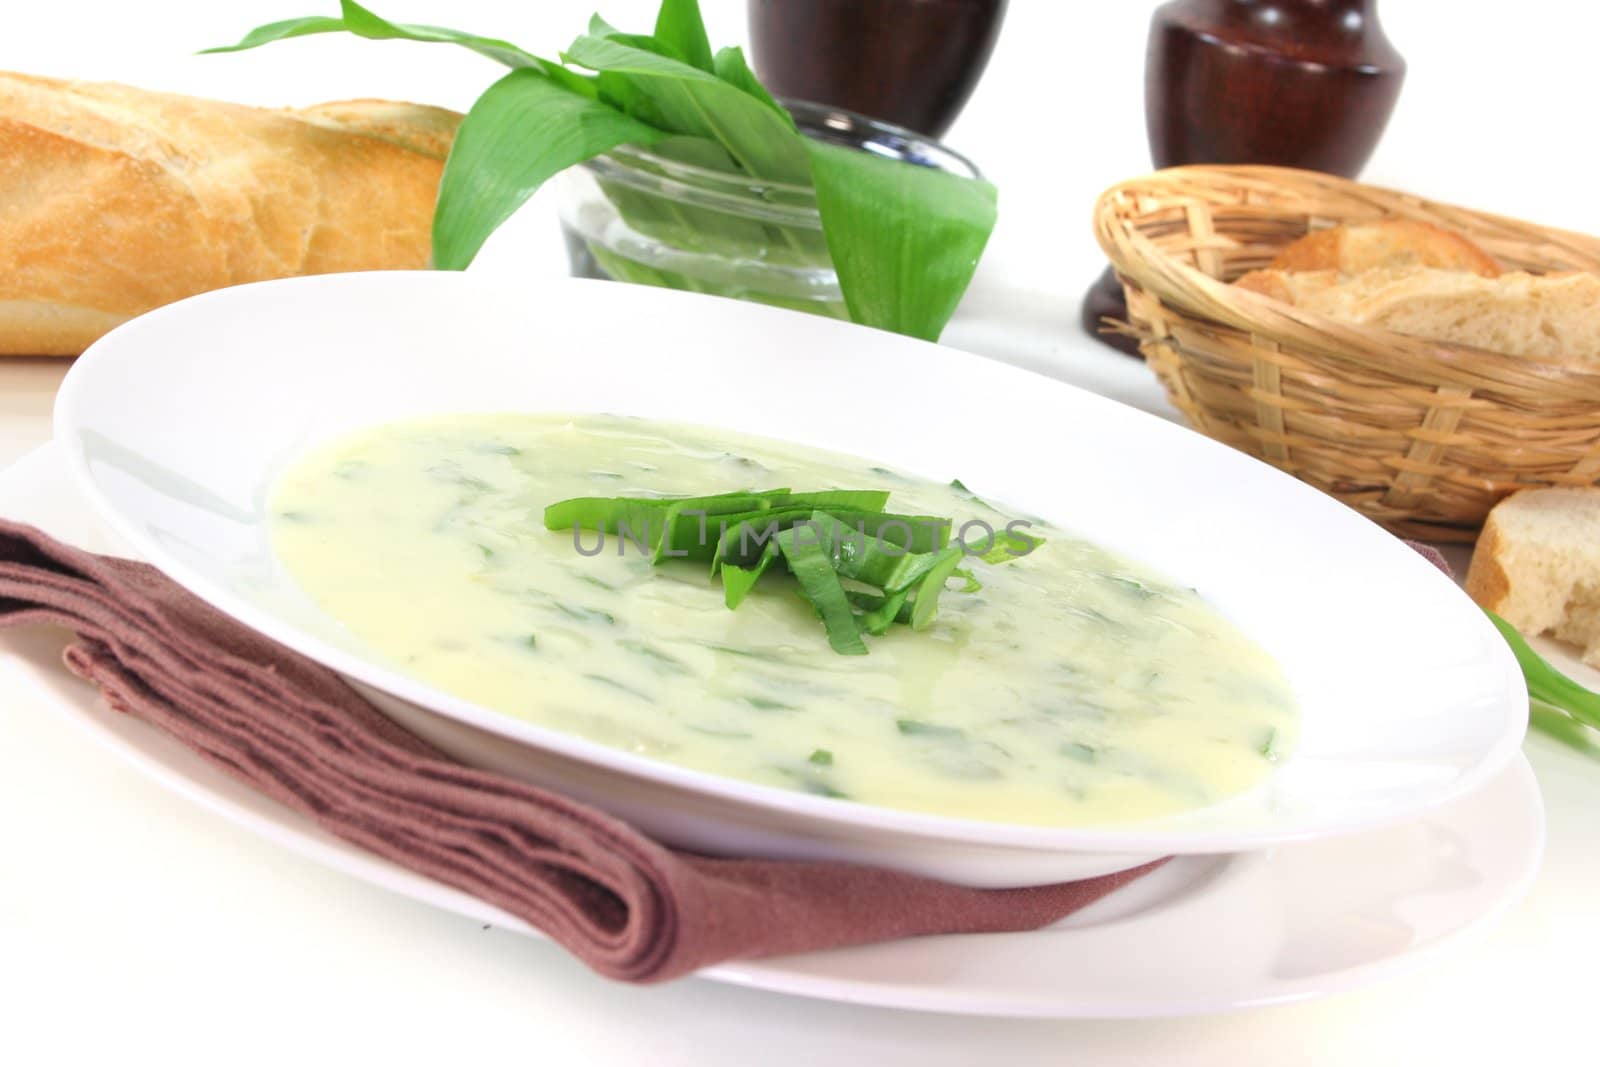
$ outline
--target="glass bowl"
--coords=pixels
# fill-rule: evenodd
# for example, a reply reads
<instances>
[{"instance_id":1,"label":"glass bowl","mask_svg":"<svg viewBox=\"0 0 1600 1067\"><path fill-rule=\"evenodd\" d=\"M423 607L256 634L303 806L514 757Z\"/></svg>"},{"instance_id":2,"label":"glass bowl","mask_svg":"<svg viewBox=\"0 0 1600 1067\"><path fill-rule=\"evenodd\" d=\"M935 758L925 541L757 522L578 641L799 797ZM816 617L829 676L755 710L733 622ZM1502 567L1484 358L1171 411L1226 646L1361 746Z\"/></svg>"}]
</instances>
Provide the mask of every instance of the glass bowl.
<instances>
[{"instance_id":1,"label":"glass bowl","mask_svg":"<svg viewBox=\"0 0 1600 1067\"><path fill-rule=\"evenodd\" d=\"M642 147L624 146L567 170L561 177L560 217L572 273L578 277L605 278L716 294L846 319L848 315L823 237L814 191L808 186L760 180L671 159ZM982 176L967 158L913 131L828 106L784 100L802 133L816 139L857 148L914 165L929 166L973 178Z\"/></svg>"}]
</instances>

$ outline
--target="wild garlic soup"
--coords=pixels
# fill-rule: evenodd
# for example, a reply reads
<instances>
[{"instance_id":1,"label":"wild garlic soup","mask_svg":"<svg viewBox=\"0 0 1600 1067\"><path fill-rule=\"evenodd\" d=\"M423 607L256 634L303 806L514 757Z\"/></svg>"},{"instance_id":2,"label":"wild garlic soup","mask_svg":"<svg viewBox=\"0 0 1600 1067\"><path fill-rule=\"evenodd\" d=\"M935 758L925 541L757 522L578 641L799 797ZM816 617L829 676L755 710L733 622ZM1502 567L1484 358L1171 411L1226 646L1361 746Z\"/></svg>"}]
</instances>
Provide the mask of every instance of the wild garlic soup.
<instances>
[{"instance_id":1,"label":"wild garlic soup","mask_svg":"<svg viewBox=\"0 0 1600 1067\"><path fill-rule=\"evenodd\" d=\"M1272 659L1190 590L1040 521L997 509L961 487L900 474L863 460L736 433L611 416L468 415L383 426L325 446L291 468L273 489L271 533L277 556L312 598L372 651L409 675L500 712L638 754L747 781L902 809L1005 822L1064 826L1141 819L1207 805L1256 785L1294 741L1297 717L1286 681ZM965 553L924 629L898 624L865 639L867 655L839 655L793 577L766 575L732 611L704 561L656 560L637 541L587 530L547 530L544 509L567 498L703 496L781 488L802 492L841 488L889 491L889 511L978 523L959 539L983 550L984 530L1026 520L1036 547L996 564Z\"/></svg>"}]
</instances>

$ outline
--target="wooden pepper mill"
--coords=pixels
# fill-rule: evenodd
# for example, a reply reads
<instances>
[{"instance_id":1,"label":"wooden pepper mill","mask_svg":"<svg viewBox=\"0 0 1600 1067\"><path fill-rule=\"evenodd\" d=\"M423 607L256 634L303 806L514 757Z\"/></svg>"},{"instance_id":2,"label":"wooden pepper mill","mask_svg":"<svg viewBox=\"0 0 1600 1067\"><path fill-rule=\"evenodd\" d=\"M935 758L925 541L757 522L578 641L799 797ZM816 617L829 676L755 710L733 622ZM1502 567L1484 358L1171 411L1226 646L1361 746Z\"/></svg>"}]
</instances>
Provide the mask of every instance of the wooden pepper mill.
<instances>
[{"instance_id":1,"label":"wooden pepper mill","mask_svg":"<svg viewBox=\"0 0 1600 1067\"><path fill-rule=\"evenodd\" d=\"M948 129L975 87L990 57L1005 13L1006 0L748 0L752 61L763 84L775 94L846 109L938 138Z\"/></svg>"},{"instance_id":2,"label":"wooden pepper mill","mask_svg":"<svg viewBox=\"0 0 1600 1067\"><path fill-rule=\"evenodd\" d=\"M1185 164L1250 163L1292 166L1354 177L1366 163L1383 132L1401 88L1406 65L1379 25L1376 0L1173 0L1153 13L1146 60L1146 123L1153 161L1158 168ZM1122 288L1109 268L1084 298L1082 328L1120 350L1137 355L1137 344L1131 337L1100 333L1104 316L1125 321L1127 313Z\"/></svg>"}]
</instances>

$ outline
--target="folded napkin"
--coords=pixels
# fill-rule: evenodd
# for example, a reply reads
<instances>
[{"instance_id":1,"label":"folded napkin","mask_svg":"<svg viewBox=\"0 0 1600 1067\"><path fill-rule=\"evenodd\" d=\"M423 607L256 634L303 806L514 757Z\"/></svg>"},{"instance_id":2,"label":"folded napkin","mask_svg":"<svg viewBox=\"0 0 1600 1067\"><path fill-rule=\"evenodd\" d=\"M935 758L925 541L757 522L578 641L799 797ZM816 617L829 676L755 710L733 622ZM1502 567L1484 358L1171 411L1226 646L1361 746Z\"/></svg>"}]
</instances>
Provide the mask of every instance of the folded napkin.
<instances>
[{"instance_id":1,"label":"folded napkin","mask_svg":"<svg viewBox=\"0 0 1600 1067\"><path fill-rule=\"evenodd\" d=\"M975 890L881 869L837 863L718 859L666 848L610 815L520 781L460 764L380 714L334 674L218 613L145 564L79 551L27 526L0 521L0 628L33 623L66 627L79 638L64 654L69 669L98 686L111 706L164 730L245 782L360 847L482 899L531 923L602 975L631 982L661 982L729 959L749 959L931 934L1035 930L1095 901L1164 862L1078 882L1013 890Z\"/></svg>"}]
</instances>

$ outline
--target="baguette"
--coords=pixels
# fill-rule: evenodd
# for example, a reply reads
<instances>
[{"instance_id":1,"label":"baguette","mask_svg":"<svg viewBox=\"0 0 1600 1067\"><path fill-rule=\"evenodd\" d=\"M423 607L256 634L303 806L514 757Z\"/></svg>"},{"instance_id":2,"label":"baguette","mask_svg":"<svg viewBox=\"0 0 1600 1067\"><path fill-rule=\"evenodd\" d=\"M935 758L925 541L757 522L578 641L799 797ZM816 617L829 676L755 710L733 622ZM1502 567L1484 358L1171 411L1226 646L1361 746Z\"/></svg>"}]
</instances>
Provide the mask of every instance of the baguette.
<instances>
[{"instance_id":1,"label":"baguette","mask_svg":"<svg viewBox=\"0 0 1600 1067\"><path fill-rule=\"evenodd\" d=\"M0 355L73 355L121 321L183 297L230 285L293 275L355 270L423 268L428 262L430 221L440 175L459 116L442 108L369 100L332 103L296 111L263 109L129 88L0 73Z\"/></svg>"},{"instance_id":2,"label":"baguette","mask_svg":"<svg viewBox=\"0 0 1600 1067\"><path fill-rule=\"evenodd\" d=\"M1600 669L1600 487L1529 489L1504 499L1490 512L1471 561L1465 584L1467 592L1483 607L1500 615L1520 632L1530 635L1548 634L1581 647L1584 662Z\"/></svg>"}]
</instances>

